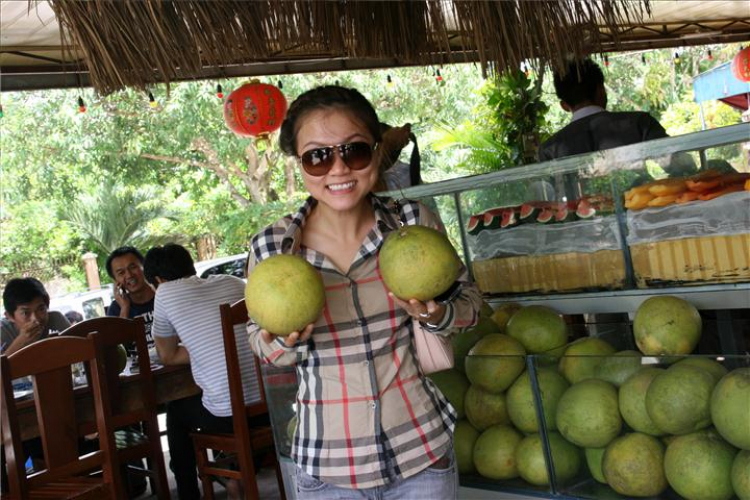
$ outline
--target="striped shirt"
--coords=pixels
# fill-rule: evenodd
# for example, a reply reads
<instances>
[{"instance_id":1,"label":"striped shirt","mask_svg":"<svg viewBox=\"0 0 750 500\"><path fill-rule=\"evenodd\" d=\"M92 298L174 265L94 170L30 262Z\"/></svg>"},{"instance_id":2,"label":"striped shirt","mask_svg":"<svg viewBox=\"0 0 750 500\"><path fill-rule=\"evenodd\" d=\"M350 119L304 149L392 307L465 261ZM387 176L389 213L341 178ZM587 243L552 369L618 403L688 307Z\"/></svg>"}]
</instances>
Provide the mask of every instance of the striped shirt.
<instances>
[{"instance_id":1,"label":"striped shirt","mask_svg":"<svg viewBox=\"0 0 750 500\"><path fill-rule=\"evenodd\" d=\"M371 196L376 222L364 241L347 273L343 275L325 255L301 245L303 226L317 201L310 197L296 214L285 217L255 236L251 243L249 269L267 257L280 253L301 255L320 271L326 290L326 305L315 325L311 339L303 345L287 348L279 338L267 345L259 335L260 328L250 320L248 326L251 348L266 362L282 366L295 364L298 379L297 408L298 424L292 446L292 456L298 466L311 476L342 487L362 489L388 484L392 478L407 478L420 472L445 454L450 444L457 413L432 382L421 373L415 356L411 317L391 299L381 277L377 255L385 236L399 226L399 218L406 224L419 224L442 229L440 221L422 205L415 202L404 202L399 213L393 203ZM435 334L447 335L476 323L481 302L478 290L470 283L464 267L459 280L462 284L460 294L447 306L444 318L435 328L425 328Z\"/></svg>"},{"instance_id":2,"label":"striped shirt","mask_svg":"<svg viewBox=\"0 0 750 500\"><path fill-rule=\"evenodd\" d=\"M195 382L203 390L202 405L215 416L223 417L232 415L219 307L223 303L231 304L244 297L244 282L237 277L226 275L212 275L205 279L193 276L160 284L156 291L152 332L153 337L172 337L177 336L189 353L191 370ZM240 366L243 376L243 388L246 402L258 401L260 397L259 385L255 373L253 354L245 337L242 325L237 325L235 329Z\"/></svg>"}]
</instances>

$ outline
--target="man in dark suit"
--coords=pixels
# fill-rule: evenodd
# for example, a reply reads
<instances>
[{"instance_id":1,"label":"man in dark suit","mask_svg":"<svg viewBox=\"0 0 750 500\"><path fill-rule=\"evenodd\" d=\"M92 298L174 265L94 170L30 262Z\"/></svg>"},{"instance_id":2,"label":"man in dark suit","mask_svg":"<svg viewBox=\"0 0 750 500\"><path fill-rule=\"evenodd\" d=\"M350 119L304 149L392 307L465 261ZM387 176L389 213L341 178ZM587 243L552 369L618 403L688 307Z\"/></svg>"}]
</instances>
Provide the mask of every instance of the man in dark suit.
<instances>
[{"instance_id":1,"label":"man in dark suit","mask_svg":"<svg viewBox=\"0 0 750 500\"><path fill-rule=\"evenodd\" d=\"M664 128L652 116L644 112L610 112L606 110L607 96L604 84L604 75L597 64L588 58L581 61L571 61L562 73L554 73L554 86L562 108L573 115L571 122L540 146L539 159L542 161L632 144L668 136Z\"/></svg>"}]
</instances>

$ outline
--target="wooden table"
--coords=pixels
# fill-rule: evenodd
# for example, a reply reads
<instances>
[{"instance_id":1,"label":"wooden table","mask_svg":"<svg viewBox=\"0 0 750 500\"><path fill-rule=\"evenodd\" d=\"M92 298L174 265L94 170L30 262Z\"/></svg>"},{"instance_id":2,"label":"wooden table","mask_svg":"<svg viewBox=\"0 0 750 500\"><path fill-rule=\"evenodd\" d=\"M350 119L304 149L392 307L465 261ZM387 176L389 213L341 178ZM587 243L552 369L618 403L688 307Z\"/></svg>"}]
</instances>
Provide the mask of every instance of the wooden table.
<instances>
[{"instance_id":1,"label":"wooden table","mask_svg":"<svg viewBox=\"0 0 750 500\"><path fill-rule=\"evenodd\" d=\"M153 371L155 385L157 404L162 405L171 401L199 394L201 391L194 381L188 364L179 366L161 367ZM19 416L19 426L21 430L21 440L27 440L39 436L35 407L33 397L18 404ZM93 422L95 419L92 394L87 386L75 388L76 402L76 411L80 422ZM128 383L128 379L136 380L137 375L130 377L121 377L121 403L123 410L141 408L139 391L132 385Z\"/></svg>"}]
</instances>

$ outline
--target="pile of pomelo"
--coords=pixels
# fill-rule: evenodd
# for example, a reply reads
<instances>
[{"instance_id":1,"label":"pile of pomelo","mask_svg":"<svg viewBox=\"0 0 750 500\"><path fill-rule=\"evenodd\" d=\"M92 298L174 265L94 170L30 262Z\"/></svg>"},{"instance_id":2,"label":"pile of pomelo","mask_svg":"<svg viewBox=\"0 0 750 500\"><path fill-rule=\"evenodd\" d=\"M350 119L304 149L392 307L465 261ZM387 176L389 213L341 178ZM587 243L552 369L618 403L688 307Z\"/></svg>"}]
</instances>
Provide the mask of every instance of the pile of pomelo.
<instances>
[{"instance_id":1,"label":"pile of pomelo","mask_svg":"<svg viewBox=\"0 0 750 500\"><path fill-rule=\"evenodd\" d=\"M680 298L664 296L648 299L637 311L634 321L634 340L639 350L618 351L601 338L588 337L569 343L566 325L558 313L545 307L505 305L493 312L483 307L480 324L453 337L456 368L432 376L459 413L454 442L460 473L502 480L519 477L533 485L549 485L543 441L539 433L539 414L543 415L558 485L593 477L627 498L658 497L671 487L670 498L682 497L690 500L731 499L750 500L750 367L740 367L729 371L713 358L692 356L684 357L695 349L701 334L701 318L693 306ZM527 354L536 354L535 380L529 375ZM536 406L537 398L542 404L541 412Z\"/></svg>"}]
</instances>

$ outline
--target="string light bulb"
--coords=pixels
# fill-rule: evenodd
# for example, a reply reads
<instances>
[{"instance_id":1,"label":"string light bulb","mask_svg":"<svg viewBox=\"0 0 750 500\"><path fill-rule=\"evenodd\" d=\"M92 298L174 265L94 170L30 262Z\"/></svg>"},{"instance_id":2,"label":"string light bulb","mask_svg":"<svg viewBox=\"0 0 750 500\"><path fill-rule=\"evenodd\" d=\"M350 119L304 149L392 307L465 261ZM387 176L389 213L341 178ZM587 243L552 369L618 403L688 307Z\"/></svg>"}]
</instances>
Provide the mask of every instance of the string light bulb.
<instances>
[{"instance_id":1,"label":"string light bulb","mask_svg":"<svg viewBox=\"0 0 750 500\"><path fill-rule=\"evenodd\" d=\"M78 109L79 113L85 113L87 109L83 99L80 95L77 100L78 105Z\"/></svg>"},{"instance_id":2,"label":"string light bulb","mask_svg":"<svg viewBox=\"0 0 750 500\"><path fill-rule=\"evenodd\" d=\"M610 63L608 55L605 55L604 58L604 63L605 67L609 67Z\"/></svg>"},{"instance_id":3,"label":"string light bulb","mask_svg":"<svg viewBox=\"0 0 750 500\"><path fill-rule=\"evenodd\" d=\"M393 87L394 84L392 78L390 74L388 74L387 77L387 86L389 87Z\"/></svg>"},{"instance_id":4,"label":"string light bulb","mask_svg":"<svg viewBox=\"0 0 750 500\"><path fill-rule=\"evenodd\" d=\"M644 52L641 56L641 62L644 64L648 63L647 62L645 53Z\"/></svg>"},{"instance_id":5,"label":"string light bulb","mask_svg":"<svg viewBox=\"0 0 750 500\"><path fill-rule=\"evenodd\" d=\"M221 84L217 84L216 90L216 94L217 98L222 99L223 99L224 95L223 90Z\"/></svg>"},{"instance_id":6,"label":"string light bulb","mask_svg":"<svg viewBox=\"0 0 750 500\"><path fill-rule=\"evenodd\" d=\"M437 69L436 72L436 80L438 83L443 82L443 77L442 77L439 69Z\"/></svg>"},{"instance_id":7,"label":"string light bulb","mask_svg":"<svg viewBox=\"0 0 750 500\"><path fill-rule=\"evenodd\" d=\"M158 103L156 101L152 93L153 92L148 92L149 104L149 106L153 109L158 107Z\"/></svg>"},{"instance_id":8,"label":"string light bulb","mask_svg":"<svg viewBox=\"0 0 750 500\"><path fill-rule=\"evenodd\" d=\"M283 89L283 84L282 80L278 80L277 85L277 86L279 89Z\"/></svg>"},{"instance_id":9,"label":"string light bulb","mask_svg":"<svg viewBox=\"0 0 750 500\"><path fill-rule=\"evenodd\" d=\"M3 118L4 114L2 104L0 104L0 118Z\"/></svg>"},{"instance_id":10,"label":"string light bulb","mask_svg":"<svg viewBox=\"0 0 750 500\"><path fill-rule=\"evenodd\" d=\"M714 60L713 59L713 55L711 49L708 49L707 55L707 59L710 61Z\"/></svg>"},{"instance_id":11,"label":"string light bulb","mask_svg":"<svg viewBox=\"0 0 750 500\"><path fill-rule=\"evenodd\" d=\"M680 57L678 52L675 52L674 55L674 62L675 64L679 64L680 62Z\"/></svg>"}]
</instances>

